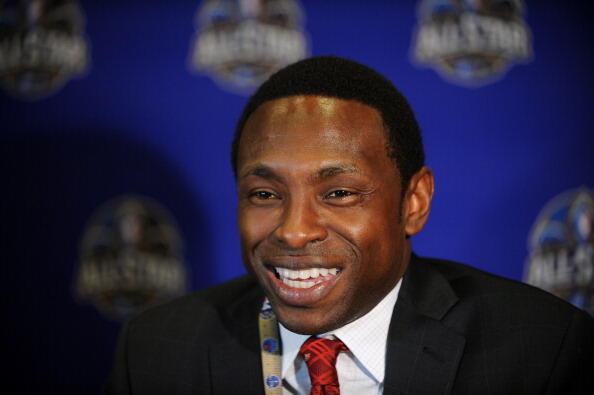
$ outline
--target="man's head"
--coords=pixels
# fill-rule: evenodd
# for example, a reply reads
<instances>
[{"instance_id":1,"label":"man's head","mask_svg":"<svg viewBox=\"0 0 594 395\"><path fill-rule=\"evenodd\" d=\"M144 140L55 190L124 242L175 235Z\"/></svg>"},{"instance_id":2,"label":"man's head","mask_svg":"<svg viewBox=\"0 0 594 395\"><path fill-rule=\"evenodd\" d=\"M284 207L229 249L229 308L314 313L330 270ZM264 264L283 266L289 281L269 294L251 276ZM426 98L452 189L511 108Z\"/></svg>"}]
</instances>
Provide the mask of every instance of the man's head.
<instances>
[{"instance_id":1,"label":"man's head","mask_svg":"<svg viewBox=\"0 0 594 395\"><path fill-rule=\"evenodd\" d=\"M389 80L371 68L349 60L332 56L320 56L306 59L288 66L270 77L249 100L245 107L236 127L234 140L232 144L232 167L237 177L237 164L239 144L245 123L253 112L263 103L285 97L301 95L313 95L338 98L346 100L355 100L374 108L380 112L387 134L387 142L386 149L400 171L404 188L413 174L420 170L424 163L424 152L420 130L414 115L406 99L393 85Z\"/></svg>"},{"instance_id":2,"label":"man's head","mask_svg":"<svg viewBox=\"0 0 594 395\"><path fill-rule=\"evenodd\" d=\"M239 201L238 216L244 263L256 276L267 294L280 321L291 330L309 334L326 332L342 326L367 313L391 290L404 273L410 256L409 236L420 231L427 218L433 189L433 179L430 171L423 166L423 151L418 126L406 101L388 80L369 68L350 61L333 57L320 57L301 61L280 71L269 79L250 100L238 124L233 152L233 161L238 184Z\"/></svg>"}]
</instances>

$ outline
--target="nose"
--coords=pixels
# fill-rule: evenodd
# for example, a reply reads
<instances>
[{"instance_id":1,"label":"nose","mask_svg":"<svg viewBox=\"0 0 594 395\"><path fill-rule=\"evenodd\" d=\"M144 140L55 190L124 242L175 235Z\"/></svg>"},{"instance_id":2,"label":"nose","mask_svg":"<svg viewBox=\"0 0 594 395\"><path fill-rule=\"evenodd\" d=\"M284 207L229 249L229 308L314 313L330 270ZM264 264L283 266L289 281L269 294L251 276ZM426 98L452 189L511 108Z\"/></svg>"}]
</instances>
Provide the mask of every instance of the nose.
<instances>
[{"instance_id":1,"label":"nose","mask_svg":"<svg viewBox=\"0 0 594 395\"><path fill-rule=\"evenodd\" d=\"M306 201L296 201L294 200L287 203L282 216L281 222L274 232L274 236L277 242L291 249L300 249L305 247L309 243L323 241L327 236L327 230L321 223L319 214L311 206L312 204Z\"/></svg>"}]
</instances>

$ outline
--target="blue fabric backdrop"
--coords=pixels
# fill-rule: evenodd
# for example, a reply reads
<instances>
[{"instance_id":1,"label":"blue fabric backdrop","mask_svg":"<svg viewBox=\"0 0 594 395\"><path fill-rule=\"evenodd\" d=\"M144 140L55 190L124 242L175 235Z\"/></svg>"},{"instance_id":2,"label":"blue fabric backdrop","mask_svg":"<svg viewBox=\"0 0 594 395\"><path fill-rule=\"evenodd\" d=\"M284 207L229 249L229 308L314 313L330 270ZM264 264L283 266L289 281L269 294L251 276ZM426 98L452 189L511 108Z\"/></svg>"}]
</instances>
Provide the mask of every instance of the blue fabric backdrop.
<instances>
[{"instance_id":1,"label":"blue fabric backdrop","mask_svg":"<svg viewBox=\"0 0 594 395\"><path fill-rule=\"evenodd\" d=\"M235 224L235 192L228 153L234 124L247 98L223 90L210 79L187 71L187 58L194 30L193 22L198 0L152 1L81 1L87 20L86 31L91 44L92 66L85 77L71 81L53 97L29 104L0 93L0 119L2 179L2 236L1 259L3 290L5 356L10 369L3 380L36 393L98 393L108 370L119 324L102 318L92 306L76 304L72 295L72 281L78 258L78 244L87 219L102 202L127 192L155 197L173 213L184 235L186 262L191 269L191 288L196 289L215 284L243 273ZM433 70L412 66L409 55L416 18L416 1L309 1L302 1L313 55L332 54L348 57L373 67L391 79L410 100L423 130L428 162L436 174L437 188L432 214L424 232L413 240L416 253L458 260L509 278L522 279L528 233L543 204L562 191L581 186L594 187L593 109L594 85L593 5L586 1L528 1L526 19L533 34L534 59L530 64L514 66L500 81L474 90L444 82Z\"/></svg>"}]
</instances>

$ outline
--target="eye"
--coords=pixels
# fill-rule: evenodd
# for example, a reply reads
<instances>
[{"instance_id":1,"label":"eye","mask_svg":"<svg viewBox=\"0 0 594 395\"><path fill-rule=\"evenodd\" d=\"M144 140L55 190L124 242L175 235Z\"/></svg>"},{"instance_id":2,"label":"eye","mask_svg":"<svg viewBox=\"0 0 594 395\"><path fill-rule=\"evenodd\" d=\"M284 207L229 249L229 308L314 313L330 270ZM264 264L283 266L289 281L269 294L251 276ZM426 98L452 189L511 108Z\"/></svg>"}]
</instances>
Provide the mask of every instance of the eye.
<instances>
[{"instance_id":1,"label":"eye","mask_svg":"<svg viewBox=\"0 0 594 395\"><path fill-rule=\"evenodd\" d=\"M326 195L326 198L336 198L341 199L354 195L354 193L346 190L335 190Z\"/></svg>"},{"instance_id":2,"label":"eye","mask_svg":"<svg viewBox=\"0 0 594 395\"><path fill-rule=\"evenodd\" d=\"M337 189L333 189L324 195L323 199L325 203L333 206L348 207L358 205L362 203L368 193L359 190Z\"/></svg>"},{"instance_id":3,"label":"eye","mask_svg":"<svg viewBox=\"0 0 594 395\"><path fill-rule=\"evenodd\" d=\"M253 193L250 195L259 199L263 199L264 200L272 198L274 195L273 193L266 191L257 191Z\"/></svg>"},{"instance_id":4,"label":"eye","mask_svg":"<svg viewBox=\"0 0 594 395\"><path fill-rule=\"evenodd\" d=\"M252 203L259 204L266 204L266 203L281 199L280 198L277 194L266 190L258 190L250 193L249 192L248 198Z\"/></svg>"}]
</instances>

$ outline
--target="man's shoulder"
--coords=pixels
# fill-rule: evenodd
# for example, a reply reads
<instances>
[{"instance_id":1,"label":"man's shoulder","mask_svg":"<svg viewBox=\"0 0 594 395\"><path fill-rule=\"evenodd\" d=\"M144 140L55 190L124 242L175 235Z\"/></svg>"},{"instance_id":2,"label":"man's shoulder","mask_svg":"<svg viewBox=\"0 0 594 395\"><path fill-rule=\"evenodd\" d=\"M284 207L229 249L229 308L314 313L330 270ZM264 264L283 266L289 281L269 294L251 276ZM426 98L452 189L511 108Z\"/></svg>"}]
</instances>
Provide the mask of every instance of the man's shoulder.
<instances>
[{"instance_id":1,"label":"man's shoulder","mask_svg":"<svg viewBox=\"0 0 594 395\"><path fill-rule=\"evenodd\" d=\"M515 393L522 387L528 393L576 393L584 393L592 387L591 373L594 366L594 320L586 312L547 292L527 284L497 276L469 266L454 262L436 259L415 258L412 262L409 285L409 303L420 313L433 319L427 327L435 328L435 334L447 328L447 333L463 339L463 350L457 375L457 386L469 389L476 385L475 392L488 386L497 393ZM420 298L421 302L415 302L414 297Z\"/></svg>"},{"instance_id":2,"label":"man's shoulder","mask_svg":"<svg viewBox=\"0 0 594 395\"><path fill-rule=\"evenodd\" d=\"M458 310L469 312L472 311L480 314L483 323L507 321L511 324L516 323L520 324L530 322L539 325L553 325L557 323L564 326L576 316L592 323L592 318L582 310L577 308L566 301L548 292L525 283L495 275L468 265L447 260L431 258L419 258L417 264L426 265L444 277L459 300L457 304Z\"/></svg>"},{"instance_id":3,"label":"man's shoulder","mask_svg":"<svg viewBox=\"0 0 594 395\"><path fill-rule=\"evenodd\" d=\"M421 263L428 266L440 273L448 282L460 298L484 297L501 295L520 294L536 298L542 298L550 301L554 303L570 306L568 303L544 290L522 282L496 275L469 265L449 260L432 258L420 258Z\"/></svg>"},{"instance_id":4,"label":"man's shoulder","mask_svg":"<svg viewBox=\"0 0 594 395\"><path fill-rule=\"evenodd\" d=\"M207 334L214 334L229 330L232 326L241 326L243 321L257 315L257 310L264 294L252 276L245 275L211 287L196 291L148 309L130 320L129 325L131 330L143 332L149 331L154 334L175 332L181 336L198 333Z\"/></svg>"}]
</instances>

